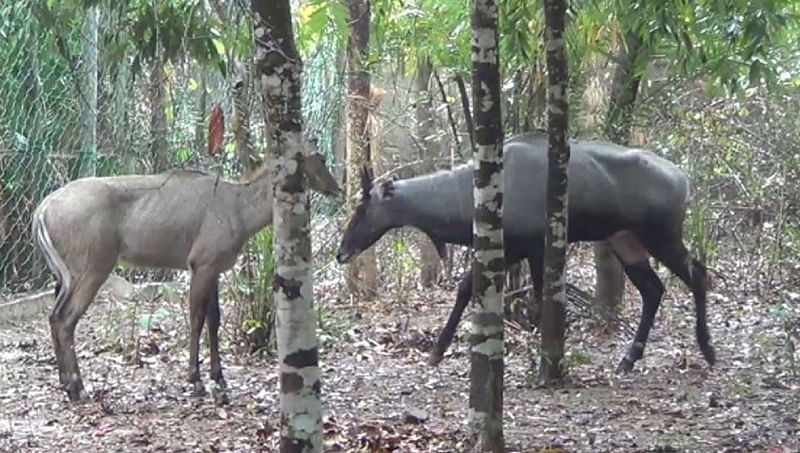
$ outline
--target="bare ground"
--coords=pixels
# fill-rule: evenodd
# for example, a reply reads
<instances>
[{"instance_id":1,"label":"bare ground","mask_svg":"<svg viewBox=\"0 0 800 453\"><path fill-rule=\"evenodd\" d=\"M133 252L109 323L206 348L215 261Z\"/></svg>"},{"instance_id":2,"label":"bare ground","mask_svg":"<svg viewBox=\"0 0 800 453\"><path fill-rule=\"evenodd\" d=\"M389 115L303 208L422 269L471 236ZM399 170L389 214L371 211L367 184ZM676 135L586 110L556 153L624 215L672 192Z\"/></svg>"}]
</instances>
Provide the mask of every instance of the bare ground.
<instances>
[{"instance_id":1,"label":"bare ground","mask_svg":"<svg viewBox=\"0 0 800 453\"><path fill-rule=\"evenodd\" d=\"M631 338L626 332L610 338L595 333L588 318L575 314L568 333L569 383L561 390L531 387L530 354L538 340L534 334L508 328L505 404L505 434L508 451L731 451L787 452L800 450L800 387L790 335L771 303L727 285L710 296L710 324L719 364L711 370L702 360L693 337L693 305L683 288L668 289L644 356L633 373L622 377L612 372ZM276 361L240 353L241 347L228 341L223 347L223 360L232 402L217 407L212 396L192 399L186 382L187 342L186 313L180 302L152 304L98 300L78 327L77 346L82 370L92 401L72 406L55 386L58 380L45 316L0 326L0 451L19 452L133 451L206 452L229 451L275 451L279 426ZM464 451L469 382L469 360L465 341L469 323L462 323L458 342L438 369L424 365L426 353L451 307L454 291L441 290L386 296L377 301L353 303L339 299L333 290L316 288L322 309L321 354L327 451L457 452ZM630 293L626 295L625 316L631 324L639 317L639 298ZM407 423L403 414L409 410L428 420L420 424Z\"/></svg>"}]
</instances>

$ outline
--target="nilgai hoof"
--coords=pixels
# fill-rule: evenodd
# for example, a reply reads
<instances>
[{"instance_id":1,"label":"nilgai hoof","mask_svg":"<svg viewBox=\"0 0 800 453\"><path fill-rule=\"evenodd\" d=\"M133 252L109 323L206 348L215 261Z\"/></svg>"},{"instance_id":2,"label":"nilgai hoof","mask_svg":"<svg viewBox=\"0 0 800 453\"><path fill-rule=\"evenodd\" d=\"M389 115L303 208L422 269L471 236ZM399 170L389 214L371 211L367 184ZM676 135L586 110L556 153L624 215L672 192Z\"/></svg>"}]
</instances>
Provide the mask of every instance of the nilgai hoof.
<instances>
[{"instance_id":1,"label":"nilgai hoof","mask_svg":"<svg viewBox=\"0 0 800 453\"><path fill-rule=\"evenodd\" d=\"M87 394L84 389L82 381L79 380L75 381L71 381L64 387L68 395L69 399L72 403L77 403L85 401L89 399Z\"/></svg>"},{"instance_id":2,"label":"nilgai hoof","mask_svg":"<svg viewBox=\"0 0 800 453\"><path fill-rule=\"evenodd\" d=\"M230 398L228 388L218 386L212 389L212 395L216 406L222 406L226 405L230 403Z\"/></svg>"},{"instance_id":3,"label":"nilgai hoof","mask_svg":"<svg viewBox=\"0 0 800 453\"><path fill-rule=\"evenodd\" d=\"M438 365L443 359L443 354L441 351L435 350L431 352L429 357L427 361L428 365L433 366L438 366Z\"/></svg>"},{"instance_id":4,"label":"nilgai hoof","mask_svg":"<svg viewBox=\"0 0 800 453\"><path fill-rule=\"evenodd\" d=\"M632 371L633 370L634 362L627 357L626 357L621 360L616 370L616 373L621 374L628 373Z\"/></svg>"},{"instance_id":5,"label":"nilgai hoof","mask_svg":"<svg viewBox=\"0 0 800 453\"><path fill-rule=\"evenodd\" d=\"M213 381L214 381L219 389L227 389L227 384L224 378L220 375L219 376L215 378L212 376Z\"/></svg>"},{"instance_id":6,"label":"nilgai hoof","mask_svg":"<svg viewBox=\"0 0 800 453\"><path fill-rule=\"evenodd\" d=\"M199 381L195 381L193 384L194 388L191 394L192 397L202 397L206 395L207 394L203 384Z\"/></svg>"},{"instance_id":7,"label":"nilgai hoof","mask_svg":"<svg viewBox=\"0 0 800 453\"><path fill-rule=\"evenodd\" d=\"M631 346L628 352L617 367L617 373L627 373L632 371L635 362L643 357L645 346L643 342L635 341Z\"/></svg>"},{"instance_id":8,"label":"nilgai hoof","mask_svg":"<svg viewBox=\"0 0 800 453\"><path fill-rule=\"evenodd\" d=\"M714 348L709 344L701 347L701 351L703 355L709 366L713 367L716 363L716 357Z\"/></svg>"}]
</instances>

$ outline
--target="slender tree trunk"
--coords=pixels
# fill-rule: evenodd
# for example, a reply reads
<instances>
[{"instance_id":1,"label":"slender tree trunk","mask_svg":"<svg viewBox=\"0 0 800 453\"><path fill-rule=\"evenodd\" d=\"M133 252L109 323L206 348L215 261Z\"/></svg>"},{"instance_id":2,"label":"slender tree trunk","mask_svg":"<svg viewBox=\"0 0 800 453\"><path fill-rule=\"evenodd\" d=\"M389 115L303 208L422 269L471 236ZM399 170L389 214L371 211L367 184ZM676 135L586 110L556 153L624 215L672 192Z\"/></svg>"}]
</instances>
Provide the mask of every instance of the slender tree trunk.
<instances>
[{"instance_id":1,"label":"slender tree trunk","mask_svg":"<svg viewBox=\"0 0 800 453\"><path fill-rule=\"evenodd\" d=\"M276 333L280 374L281 452L322 452L322 422L320 396L321 389L311 271L310 206L306 179L301 172L303 133L301 102L302 63L293 40L290 0L252 0L252 7L256 15L255 31L256 61L267 118L271 146L274 152L270 167L274 180L273 228L275 269L274 286L274 300L276 308Z\"/></svg>"},{"instance_id":2,"label":"slender tree trunk","mask_svg":"<svg viewBox=\"0 0 800 453\"><path fill-rule=\"evenodd\" d=\"M78 167L78 177L94 176L96 172L97 156L97 110L98 88L98 32L99 10L96 6L87 8L82 32L83 46L83 58L82 71L84 80L82 84L82 109L81 116L82 134L81 153Z\"/></svg>"},{"instance_id":3,"label":"slender tree trunk","mask_svg":"<svg viewBox=\"0 0 800 453\"><path fill-rule=\"evenodd\" d=\"M503 210L503 133L501 115L498 32L498 2L494 0L472 1L472 85L477 151L474 157L474 200L475 208L473 234L473 294L476 310L472 323L471 348L470 424L476 441L473 451L490 452L504 452L502 416L503 410L504 333L503 328L503 290L505 275L502 220Z\"/></svg>"},{"instance_id":4,"label":"slender tree trunk","mask_svg":"<svg viewBox=\"0 0 800 453\"><path fill-rule=\"evenodd\" d=\"M228 16L225 7L226 7L221 0L209 0L209 3L217 15L220 21L225 24L228 24Z\"/></svg>"},{"instance_id":5,"label":"slender tree trunk","mask_svg":"<svg viewBox=\"0 0 800 453\"><path fill-rule=\"evenodd\" d=\"M541 62L534 62L531 66L529 73L530 79L530 84L527 97L526 112L522 127L523 131L542 130L543 126L546 122L547 88L547 84L545 71L541 66Z\"/></svg>"},{"instance_id":6,"label":"slender tree trunk","mask_svg":"<svg viewBox=\"0 0 800 453\"><path fill-rule=\"evenodd\" d=\"M379 175L384 174L383 158L382 138L384 127L383 121L379 113L383 99L386 93L386 91L371 85L368 109L368 135L370 138L370 157L374 174Z\"/></svg>"},{"instance_id":7,"label":"slender tree trunk","mask_svg":"<svg viewBox=\"0 0 800 453\"><path fill-rule=\"evenodd\" d=\"M253 149L250 126L250 97L248 88L249 84L242 79L236 82L232 91L233 104L232 127L237 155L244 169L244 174L246 179L253 175L262 164L260 160Z\"/></svg>"},{"instance_id":8,"label":"slender tree trunk","mask_svg":"<svg viewBox=\"0 0 800 453\"><path fill-rule=\"evenodd\" d=\"M567 246L568 202L567 191L568 185L567 170L570 152L568 141L568 69L565 38L565 0L544 0L546 29L546 56L548 72L548 133L549 137L546 215L547 227L545 241L544 266L544 298L541 313L542 359L540 370L540 382L549 384L561 382L562 377L561 362L564 350L566 290L565 267Z\"/></svg>"},{"instance_id":9,"label":"slender tree trunk","mask_svg":"<svg viewBox=\"0 0 800 453\"><path fill-rule=\"evenodd\" d=\"M157 56L151 63L149 94L151 109L150 136L151 136L150 151L150 157L153 174L166 170L169 165L167 134L168 130L166 112L166 75L164 69L164 65L160 58Z\"/></svg>"},{"instance_id":10,"label":"slender tree trunk","mask_svg":"<svg viewBox=\"0 0 800 453\"><path fill-rule=\"evenodd\" d=\"M337 119L337 125L333 147L334 161L334 176L339 183L348 190L347 157L347 102L338 104L336 113ZM337 49L335 60L335 68L344 68L346 64L347 48L344 46ZM346 79L344 71L336 76L338 82L343 83Z\"/></svg>"},{"instance_id":11,"label":"slender tree trunk","mask_svg":"<svg viewBox=\"0 0 800 453\"><path fill-rule=\"evenodd\" d=\"M370 24L370 0L345 0L350 16L350 34L347 46L348 88L347 105L348 129L347 144L348 163L347 194L348 200L355 202L360 189L358 178L351 177L359 174L359 169L363 166L372 167L368 121L370 93L370 75L365 66L368 55ZM367 297L373 297L377 290L377 267L374 246L360 254L348 268L348 287L351 292L363 294Z\"/></svg>"},{"instance_id":12,"label":"slender tree trunk","mask_svg":"<svg viewBox=\"0 0 800 453\"><path fill-rule=\"evenodd\" d=\"M643 43L638 34L629 32L624 35L624 41L617 55L617 64L611 88L609 107L604 126L605 136L612 142L622 145L628 145L632 126L631 121L640 82L641 76L636 70L636 65L645 55ZM625 282L622 266L607 242L599 242L594 245L594 251L596 278L594 315L600 322L601 328L608 334L616 331L617 326L615 321L621 304Z\"/></svg>"},{"instance_id":13,"label":"slender tree trunk","mask_svg":"<svg viewBox=\"0 0 800 453\"><path fill-rule=\"evenodd\" d=\"M521 131L520 113L522 102L521 103L523 80L523 70L517 70L514 75L513 80L513 91L507 102L506 110L509 116L506 129L510 128L510 135L518 135ZM506 274L505 290L506 294L517 291L523 285L522 266L520 261L508 267ZM507 307L505 314L512 319L516 319L520 312L515 305ZM529 297L528 302L530 307L531 301Z\"/></svg>"},{"instance_id":14,"label":"slender tree trunk","mask_svg":"<svg viewBox=\"0 0 800 453\"><path fill-rule=\"evenodd\" d=\"M208 128L207 121L208 118L207 113L208 96L207 83L207 69L201 66L197 68L200 73L199 89L197 106L196 111L197 116L195 126L195 139L194 147L196 156L202 155L206 149L207 145L207 132Z\"/></svg>"},{"instance_id":15,"label":"slender tree trunk","mask_svg":"<svg viewBox=\"0 0 800 453\"><path fill-rule=\"evenodd\" d=\"M416 101L415 109L417 128L417 134L424 150L423 161L423 171L427 173L435 169L432 161L439 153L439 142L428 139L434 132L434 124L432 108L432 97L428 90L430 80L433 68L429 59L423 59L418 63L415 81ZM425 234L417 233L417 238L421 256L420 281L423 287L429 287L436 283L440 274L440 258L435 246Z\"/></svg>"}]
</instances>

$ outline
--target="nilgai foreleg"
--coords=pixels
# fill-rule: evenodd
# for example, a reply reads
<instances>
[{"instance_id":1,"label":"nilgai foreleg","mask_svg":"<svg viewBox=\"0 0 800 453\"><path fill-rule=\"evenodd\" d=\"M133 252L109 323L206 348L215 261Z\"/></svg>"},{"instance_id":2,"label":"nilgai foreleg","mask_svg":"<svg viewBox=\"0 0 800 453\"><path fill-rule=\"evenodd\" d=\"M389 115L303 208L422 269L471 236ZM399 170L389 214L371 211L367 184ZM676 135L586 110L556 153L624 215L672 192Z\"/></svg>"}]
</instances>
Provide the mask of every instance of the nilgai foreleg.
<instances>
[{"instance_id":1,"label":"nilgai foreleg","mask_svg":"<svg viewBox=\"0 0 800 453\"><path fill-rule=\"evenodd\" d=\"M213 285L208 295L206 319L206 323L208 330L208 337L210 348L211 377L217 384L220 388L225 388L226 384L223 376L219 348L219 338L218 333L220 325L221 314L219 305L218 276L213 281Z\"/></svg>"},{"instance_id":2,"label":"nilgai foreleg","mask_svg":"<svg viewBox=\"0 0 800 453\"><path fill-rule=\"evenodd\" d=\"M472 296L472 270L470 269L463 275L458 287L456 302L452 310L446 325L440 333L437 342L428 359L428 364L434 366L439 364L443 358L445 352L451 344L462 315Z\"/></svg>"},{"instance_id":3,"label":"nilgai foreleg","mask_svg":"<svg viewBox=\"0 0 800 453\"><path fill-rule=\"evenodd\" d=\"M192 272L189 300L190 318L190 350L188 374L188 381L194 385L193 395L198 396L205 394L205 390L200 378L199 365L199 352L200 338L203 326L206 320L207 309L211 291L214 289L218 274L211 269L203 267L197 267L191 266Z\"/></svg>"},{"instance_id":4,"label":"nilgai foreleg","mask_svg":"<svg viewBox=\"0 0 800 453\"><path fill-rule=\"evenodd\" d=\"M632 370L635 362L642 358L646 343L656 315L664 290L663 284L649 264L649 255L647 251L635 235L627 230L615 234L609 240L611 247L623 264L626 274L640 293L643 304L640 321L633 342L628 351L619 364L617 370L619 372L628 372Z\"/></svg>"},{"instance_id":5,"label":"nilgai foreleg","mask_svg":"<svg viewBox=\"0 0 800 453\"><path fill-rule=\"evenodd\" d=\"M76 278L71 295L67 295L62 302L57 304L50 317L51 332L57 347L56 354L62 356L59 365L61 382L68 394L69 398L73 402L86 399L86 397L74 347L74 336L77 323L95 297L100 287L107 277L109 273L98 273L86 272Z\"/></svg>"},{"instance_id":6,"label":"nilgai foreleg","mask_svg":"<svg viewBox=\"0 0 800 453\"><path fill-rule=\"evenodd\" d=\"M538 253L534 253L528 256L528 261L531 273L531 277L533 289L533 299L528 301L530 319L531 325L540 328L539 324L540 318L540 312L543 301L543 289L544 283L543 276L543 255Z\"/></svg>"}]
</instances>

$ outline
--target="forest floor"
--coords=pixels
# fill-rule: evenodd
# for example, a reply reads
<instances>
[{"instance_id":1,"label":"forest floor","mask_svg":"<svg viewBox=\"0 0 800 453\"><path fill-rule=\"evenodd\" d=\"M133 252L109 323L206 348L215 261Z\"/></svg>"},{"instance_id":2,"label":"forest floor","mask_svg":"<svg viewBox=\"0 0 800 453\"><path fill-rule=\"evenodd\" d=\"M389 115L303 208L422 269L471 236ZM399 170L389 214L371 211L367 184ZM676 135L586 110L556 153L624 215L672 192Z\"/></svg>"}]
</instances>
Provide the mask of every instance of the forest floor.
<instances>
[{"instance_id":1,"label":"forest floor","mask_svg":"<svg viewBox=\"0 0 800 453\"><path fill-rule=\"evenodd\" d=\"M800 450L800 383L785 323L766 298L746 294L735 277L710 294L709 322L719 364L711 370L702 359L693 337L694 307L686 291L671 280L642 361L631 374L620 376L613 372L631 339L624 330L612 337L598 334L587 317L572 314L567 347L568 382L563 389L542 389L531 385L530 355L538 339L534 334L508 327L505 377L505 438L509 452L755 451L776 453ZM142 451L163 452L276 451L279 423L276 360L244 354L228 340L223 347L223 364L230 389L230 404L216 406L213 397L192 398L186 381L187 343L186 313L179 298L159 304L140 304L100 297L80 323L76 341L82 373L92 401L71 405L57 388L57 374L45 315L0 326L0 451L21 452ZM425 364L427 353L452 306L453 288L382 296L368 303L338 299L336 287L318 284L316 290L323 323L320 330L326 452L464 452L469 383L468 322L462 322L457 342L437 369ZM640 311L639 297L627 290L623 316L633 326ZM572 272L571 281L587 289L590 282L579 272ZM202 368L207 389L213 387L207 376L208 360L204 354ZM223 318L224 339L230 340L232 331ZM410 424L406 411L425 420Z\"/></svg>"}]
</instances>

